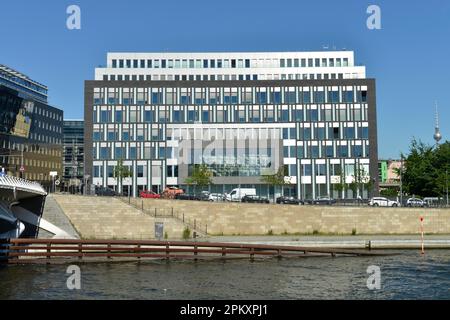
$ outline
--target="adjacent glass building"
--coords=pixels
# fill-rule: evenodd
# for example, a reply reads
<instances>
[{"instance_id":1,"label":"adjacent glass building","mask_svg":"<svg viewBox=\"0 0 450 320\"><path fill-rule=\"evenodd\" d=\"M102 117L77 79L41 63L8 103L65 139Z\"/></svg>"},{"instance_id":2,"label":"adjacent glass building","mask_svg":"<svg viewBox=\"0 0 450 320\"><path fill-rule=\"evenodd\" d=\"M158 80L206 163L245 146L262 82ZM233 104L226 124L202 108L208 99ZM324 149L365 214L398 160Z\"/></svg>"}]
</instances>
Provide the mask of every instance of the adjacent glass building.
<instances>
[{"instance_id":1,"label":"adjacent glass building","mask_svg":"<svg viewBox=\"0 0 450 320\"><path fill-rule=\"evenodd\" d=\"M0 65L0 166L10 175L40 182L43 186L49 189L52 183L51 171L55 171L61 176L62 170L62 133L63 111L48 105L47 100L47 87L4 65Z\"/></svg>"},{"instance_id":2,"label":"adjacent glass building","mask_svg":"<svg viewBox=\"0 0 450 320\"><path fill-rule=\"evenodd\" d=\"M72 191L79 190L83 182L84 176L84 120L64 120L63 129L63 179L61 188L72 190Z\"/></svg>"},{"instance_id":3,"label":"adjacent glass building","mask_svg":"<svg viewBox=\"0 0 450 320\"><path fill-rule=\"evenodd\" d=\"M353 52L337 52L160 54L150 53L108 54L108 67L96 69L96 80L85 83L85 128L86 172L92 172L92 184L132 190L133 195L144 189L160 191L166 186L179 186L189 189L184 183L196 164L205 164L213 173L213 184L208 188L214 192L228 192L237 187L255 187L259 194L271 197L281 191L265 184L262 177L283 169L286 183L283 193L305 199L327 196L338 198L368 197L378 190L378 179L375 80L365 78L365 67L354 66ZM121 159L134 174L119 187L113 169ZM336 185L349 185L362 174L364 181L371 181L372 188L354 190Z\"/></svg>"}]
</instances>

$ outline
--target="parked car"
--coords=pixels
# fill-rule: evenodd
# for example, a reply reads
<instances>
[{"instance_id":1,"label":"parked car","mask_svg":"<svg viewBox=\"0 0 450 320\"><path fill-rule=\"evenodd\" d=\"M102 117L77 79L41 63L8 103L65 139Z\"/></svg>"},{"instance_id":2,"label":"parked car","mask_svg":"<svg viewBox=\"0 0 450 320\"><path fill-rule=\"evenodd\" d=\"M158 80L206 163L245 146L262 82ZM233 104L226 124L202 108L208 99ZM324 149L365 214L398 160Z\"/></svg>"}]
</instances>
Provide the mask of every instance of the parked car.
<instances>
[{"instance_id":1,"label":"parked car","mask_svg":"<svg viewBox=\"0 0 450 320\"><path fill-rule=\"evenodd\" d=\"M256 189L254 188L235 188L237 189L233 189L229 194L226 194L226 200L229 201L237 201L237 202L241 201L244 196L249 195L256 195Z\"/></svg>"},{"instance_id":2,"label":"parked car","mask_svg":"<svg viewBox=\"0 0 450 320\"><path fill-rule=\"evenodd\" d=\"M213 193L209 194L209 196L208 201L212 202L216 202L225 201L225 196L223 194L219 193Z\"/></svg>"},{"instance_id":3,"label":"parked car","mask_svg":"<svg viewBox=\"0 0 450 320\"><path fill-rule=\"evenodd\" d=\"M113 190L109 188L105 187L96 187L95 190L95 194L99 196L116 196L116 192Z\"/></svg>"},{"instance_id":4,"label":"parked car","mask_svg":"<svg viewBox=\"0 0 450 320\"><path fill-rule=\"evenodd\" d=\"M161 198L161 195L154 192L150 190L148 190L140 192L140 197L143 198L157 199Z\"/></svg>"},{"instance_id":5,"label":"parked car","mask_svg":"<svg viewBox=\"0 0 450 320\"><path fill-rule=\"evenodd\" d=\"M304 201L297 199L294 197L281 196L276 199L276 203L279 204L289 204L300 205L304 205Z\"/></svg>"},{"instance_id":6,"label":"parked car","mask_svg":"<svg viewBox=\"0 0 450 320\"><path fill-rule=\"evenodd\" d=\"M166 187L161 196L164 199L172 199L176 198L177 195L185 193L184 192L184 190L180 188L174 187Z\"/></svg>"},{"instance_id":7,"label":"parked car","mask_svg":"<svg viewBox=\"0 0 450 320\"><path fill-rule=\"evenodd\" d=\"M382 197L375 197L371 199L370 199L368 204L371 206L376 206L393 207L397 207L399 206L399 202L387 199L388 198Z\"/></svg>"},{"instance_id":8,"label":"parked car","mask_svg":"<svg viewBox=\"0 0 450 320\"><path fill-rule=\"evenodd\" d=\"M409 198L406 202L406 206L409 207L423 207L427 206L427 203L422 200L418 198Z\"/></svg>"},{"instance_id":9,"label":"parked car","mask_svg":"<svg viewBox=\"0 0 450 320\"><path fill-rule=\"evenodd\" d=\"M336 203L336 200L332 198L328 197L319 197L314 200L312 200L311 204L316 205L331 205Z\"/></svg>"},{"instance_id":10,"label":"parked car","mask_svg":"<svg viewBox=\"0 0 450 320\"><path fill-rule=\"evenodd\" d=\"M434 197L424 197L423 200L426 206L429 207L438 207L441 203L442 205L442 198Z\"/></svg>"},{"instance_id":11,"label":"parked car","mask_svg":"<svg viewBox=\"0 0 450 320\"><path fill-rule=\"evenodd\" d=\"M203 201L209 201L209 197L211 193L208 191L202 191L199 196L200 200Z\"/></svg>"},{"instance_id":12,"label":"parked car","mask_svg":"<svg viewBox=\"0 0 450 320\"><path fill-rule=\"evenodd\" d=\"M192 194L180 193L175 195L175 199L180 200L200 200L200 197Z\"/></svg>"},{"instance_id":13,"label":"parked car","mask_svg":"<svg viewBox=\"0 0 450 320\"><path fill-rule=\"evenodd\" d=\"M267 198L258 196L256 195L247 195L243 197L242 196L241 202L250 203L270 203L270 202Z\"/></svg>"}]
</instances>

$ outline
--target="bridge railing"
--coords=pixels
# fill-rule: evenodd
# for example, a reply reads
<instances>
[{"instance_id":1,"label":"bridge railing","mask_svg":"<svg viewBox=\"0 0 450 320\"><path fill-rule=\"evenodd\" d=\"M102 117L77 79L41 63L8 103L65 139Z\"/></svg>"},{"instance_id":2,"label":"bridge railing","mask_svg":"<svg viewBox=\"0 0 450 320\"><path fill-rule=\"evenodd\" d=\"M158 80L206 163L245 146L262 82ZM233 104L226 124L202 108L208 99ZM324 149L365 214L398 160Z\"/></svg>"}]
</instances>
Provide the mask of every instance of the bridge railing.
<instances>
[{"instance_id":1,"label":"bridge railing","mask_svg":"<svg viewBox=\"0 0 450 320\"><path fill-rule=\"evenodd\" d=\"M41 185L37 182L31 181L16 177L12 176L4 175L5 176L0 176L0 187L11 189L15 188L26 191L35 192L41 194L46 194L46 192Z\"/></svg>"}]
</instances>

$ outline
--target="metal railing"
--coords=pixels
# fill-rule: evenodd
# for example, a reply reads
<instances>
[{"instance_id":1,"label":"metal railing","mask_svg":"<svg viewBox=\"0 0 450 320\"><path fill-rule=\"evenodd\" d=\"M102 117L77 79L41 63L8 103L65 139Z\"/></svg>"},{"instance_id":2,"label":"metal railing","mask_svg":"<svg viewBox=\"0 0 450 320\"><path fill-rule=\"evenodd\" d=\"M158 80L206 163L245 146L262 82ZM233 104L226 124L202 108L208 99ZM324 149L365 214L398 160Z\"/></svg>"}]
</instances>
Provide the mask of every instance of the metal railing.
<instances>
[{"instance_id":1,"label":"metal railing","mask_svg":"<svg viewBox=\"0 0 450 320\"><path fill-rule=\"evenodd\" d=\"M155 218L172 218L176 219L194 232L198 235L204 234L203 235L208 236L208 227L207 223L202 223L194 218L192 219L188 216L182 211L174 209L174 207L167 208L157 207L145 207L144 203L144 199L139 198L123 197L118 197L118 199L127 204L139 210L144 213L149 215Z\"/></svg>"},{"instance_id":2,"label":"metal railing","mask_svg":"<svg viewBox=\"0 0 450 320\"><path fill-rule=\"evenodd\" d=\"M38 194L45 195L47 194L43 187L37 182L35 182L16 177L12 176L8 176L6 175L4 176L0 176L0 188L22 190L22 191L38 193Z\"/></svg>"}]
</instances>

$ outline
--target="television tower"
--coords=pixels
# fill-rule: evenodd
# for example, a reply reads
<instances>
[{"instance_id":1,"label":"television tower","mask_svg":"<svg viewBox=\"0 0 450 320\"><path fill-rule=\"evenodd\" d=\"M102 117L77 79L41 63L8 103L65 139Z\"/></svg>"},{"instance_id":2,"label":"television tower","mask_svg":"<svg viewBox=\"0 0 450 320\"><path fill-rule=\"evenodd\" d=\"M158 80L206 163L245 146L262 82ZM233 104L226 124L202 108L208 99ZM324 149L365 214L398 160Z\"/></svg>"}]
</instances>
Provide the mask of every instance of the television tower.
<instances>
[{"instance_id":1,"label":"television tower","mask_svg":"<svg viewBox=\"0 0 450 320\"><path fill-rule=\"evenodd\" d=\"M440 140L442 139L442 136L440 132L439 125L438 108L437 103L435 103L435 118L436 122L435 127L435 132L433 137L436 142L436 145L438 145Z\"/></svg>"}]
</instances>

